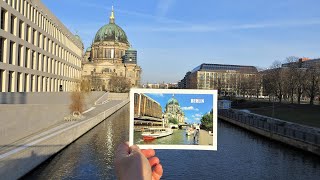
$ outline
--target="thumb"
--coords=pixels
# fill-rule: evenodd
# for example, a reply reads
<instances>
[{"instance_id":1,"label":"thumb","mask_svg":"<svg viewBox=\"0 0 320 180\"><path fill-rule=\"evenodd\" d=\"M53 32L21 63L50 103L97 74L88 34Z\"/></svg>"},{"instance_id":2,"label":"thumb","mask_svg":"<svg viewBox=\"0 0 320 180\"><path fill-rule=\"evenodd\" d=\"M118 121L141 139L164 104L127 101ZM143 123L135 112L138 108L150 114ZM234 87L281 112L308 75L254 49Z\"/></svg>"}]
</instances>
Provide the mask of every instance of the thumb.
<instances>
[{"instance_id":1,"label":"thumb","mask_svg":"<svg viewBox=\"0 0 320 180\"><path fill-rule=\"evenodd\" d=\"M118 147L115 154L115 159L118 160L122 159L123 158L128 156L130 151L129 145L128 142L124 142L126 143L121 143Z\"/></svg>"}]
</instances>

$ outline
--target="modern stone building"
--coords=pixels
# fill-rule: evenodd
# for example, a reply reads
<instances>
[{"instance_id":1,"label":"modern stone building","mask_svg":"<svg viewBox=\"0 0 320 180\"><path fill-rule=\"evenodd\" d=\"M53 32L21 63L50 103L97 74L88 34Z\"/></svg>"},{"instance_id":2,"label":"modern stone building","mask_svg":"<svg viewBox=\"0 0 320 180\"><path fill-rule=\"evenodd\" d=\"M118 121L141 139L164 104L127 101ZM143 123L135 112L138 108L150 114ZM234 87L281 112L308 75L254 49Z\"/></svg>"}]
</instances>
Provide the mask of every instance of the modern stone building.
<instances>
[{"instance_id":1,"label":"modern stone building","mask_svg":"<svg viewBox=\"0 0 320 180\"><path fill-rule=\"evenodd\" d=\"M137 50L132 49L126 34L124 30L115 23L115 19L113 7L110 18L109 23L101 27L96 34L93 42L91 46L86 50L84 59L83 66L82 76L91 82L91 86L92 90L110 90L109 82L112 77L124 77L128 79L132 87L136 87L140 85L140 81L141 69L137 64Z\"/></svg>"},{"instance_id":2,"label":"modern stone building","mask_svg":"<svg viewBox=\"0 0 320 180\"><path fill-rule=\"evenodd\" d=\"M72 34L45 6L40 0L3 0L0 4L0 17L1 21L0 36L0 92L46 92L69 91L73 90L78 81L81 76L81 64L83 52L83 45L79 37Z\"/></svg>"},{"instance_id":3,"label":"modern stone building","mask_svg":"<svg viewBox=\"0 0 320 180\"><path fill-rule=\"evenodd\" d=\"M181 108L179 103L177 99L173 96L173 97L169 99L166 105L164 113L165 124L168 124L170 119L176 119L179 125L180 124L184 124L185 120L185 116L183 110Z\"/></svg>"},{"instance_id":4,"label":"modern stone building","mask_svg":"<svg viewBox=\"0 0 320 180\"><path fill-rule=\"evenodd\" d=\"M256 75L258 71L256 67L252 66L231 65L221 64L202 64L189 72L185 75L184 79L181 80L179 84L179 88L188 89L217 89L221 91L220 94L227 95L239 95L238 89L242 82L248 77Z\"/></svg>"}]
</instances>

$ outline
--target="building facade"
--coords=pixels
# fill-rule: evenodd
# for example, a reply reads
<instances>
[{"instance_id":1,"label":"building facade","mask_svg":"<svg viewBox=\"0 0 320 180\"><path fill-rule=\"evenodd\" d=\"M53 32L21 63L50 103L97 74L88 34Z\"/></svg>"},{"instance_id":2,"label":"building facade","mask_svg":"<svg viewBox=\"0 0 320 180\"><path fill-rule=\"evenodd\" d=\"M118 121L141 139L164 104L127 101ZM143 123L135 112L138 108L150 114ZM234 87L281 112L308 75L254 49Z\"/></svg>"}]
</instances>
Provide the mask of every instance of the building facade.
<instances>
[{"instance_id":1,"label":"building facade","mask_svg":"<svg viewBox=\"0 0 320 180\"><path fill-rule=\"evenodd\" d=\"M130 81L130 86L135 87L139 86L140 84L141 68L137 64L137 50L132 49L126 34L124 30L115 23L115 18L113 8L110 16L109 23L101 27L98 31L91 46L86 50L83 65L83 69L82 73L83 77L90 81L92 91L93 90L110 90L110 86L109 82L112 77L123 77Z\"/></svg>"},{"instance_id":2,"label":"building facade","mask_svg":"<svg viewBox=\"0 0 320 180\"><path fill-rule=\"evenodd\" d=\"M287 63L282 64L282 68L286 68L291 66L299 68L305 68L316 67L320 67L320 61L319 57L318 59L300 58L299 58L297 62L293 62Z\"/></svg>"},{"instance_id":3,"label":"building facade","mask_svg":"<svg viewBox=\"0 0 320 180\"><path fill-rule=\"evenodd\" d=\"M164 115L165 124L166 124L170 123L170 119L176 119L178 124L184 124L185 120L185 116L183 111L180 106L178 101L173 95L173 97L169 99L167 103L165 108Z\"/></svg>"},{"instance_id":4,"label":"building facade","mask_svg":"<svg viewBox=\"0 0 320 180\"><path fill-rule=\"evenodd\" d=\"M3 0L0 4L0 17L1 21L0 36L0 92L44 92L73 91L81 76L81 66L83 50L83 44L78 36L71 33L45 6L40 0Z\"/></svg>"},{"instance_id":5,"label":"building facade","mask_svg":"<svg viewBox=\"0 0 320 180\"><path fill-rule=\"evenodd\" d=\"M225 95L237 95L241 94L238 91L242 83L250 77L256 75L258 71L256 67L252 66L229 65L223 64L202 64L197 67L190 72L187 73L183 80L180 81L180 88L191 89L216 89L220 91L219 93Z\"/></svg>"}]
</instances>

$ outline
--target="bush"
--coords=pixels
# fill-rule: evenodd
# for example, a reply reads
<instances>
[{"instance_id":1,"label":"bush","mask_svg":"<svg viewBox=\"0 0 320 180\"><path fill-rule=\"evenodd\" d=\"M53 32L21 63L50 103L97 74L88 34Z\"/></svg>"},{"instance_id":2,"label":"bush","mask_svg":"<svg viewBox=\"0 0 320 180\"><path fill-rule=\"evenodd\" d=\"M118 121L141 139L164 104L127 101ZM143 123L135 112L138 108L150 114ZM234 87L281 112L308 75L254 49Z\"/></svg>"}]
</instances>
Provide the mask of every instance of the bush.
<instances>
[{"instance_id":1,"label":"bush","mask_svg":"<svg viewBox=\"0 0 320 180\"><path fill-rule=\"evenodd\" d=\"M80 91L75 91L71 93L71 100L72 102L70 106L69 107L69 108L71 112L72 113L76 111L80 112L81 113L83 112L84 108L84 93Z\"/></svg>"}]
</instances>

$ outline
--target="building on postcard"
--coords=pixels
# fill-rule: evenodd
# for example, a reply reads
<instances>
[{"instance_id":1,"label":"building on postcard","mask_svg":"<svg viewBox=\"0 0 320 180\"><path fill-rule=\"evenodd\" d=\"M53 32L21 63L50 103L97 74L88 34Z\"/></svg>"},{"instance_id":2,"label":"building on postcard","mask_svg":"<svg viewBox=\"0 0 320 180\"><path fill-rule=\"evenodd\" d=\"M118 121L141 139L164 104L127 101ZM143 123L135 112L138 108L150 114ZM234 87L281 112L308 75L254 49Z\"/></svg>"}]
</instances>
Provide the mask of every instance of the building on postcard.
<instances>
[{"instance_id":1,"label":"building on postcard","mask_svg":"<svg viewBox=\"0 0 320 180\"><path fill-rule=\"evenodd\" d=\"M44 4L39 0L5 0L0 2L0 17L1 21L0 36L0 92L45 92L72 91L78 83L81 76L81 65L84 47L79 36L72 34Z\"/></svg>"},{"instance_id":2,"label":"building on postcard","mask_svg":"<svg viewBox=\"0 0 320 180\"><path fill-rule=\"evenodd\" d=\"M179 103L177 99L173 96L173 97L169 99L165 107L164 116L165 124L171 123L175 121L177 121L174 123L183 124L185 123L185 116L183 110L181 108Z\"/></svg>"},{"instance_id":3,"label":"building on postcard","mask_svg":"<svg viewBox=\"0 0 320 180\"><path fill-rule=\"evenodd\" d=\"M82 76L90 81L92 90L110 90L110 86L109 82L112 77L123 77L130 81L130 85L133 87L137 87L140 86L141 73L141 69L137 63L137 51L132 48L125 32L122 28L115 23L114 11L112 7L111 17L110 15L109 23L101 27L96 34L94 39L92 45L86 50L84 58Z\"/></svg>"}]
</instances>

